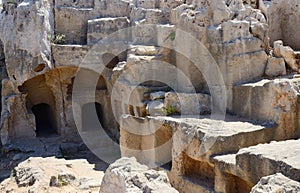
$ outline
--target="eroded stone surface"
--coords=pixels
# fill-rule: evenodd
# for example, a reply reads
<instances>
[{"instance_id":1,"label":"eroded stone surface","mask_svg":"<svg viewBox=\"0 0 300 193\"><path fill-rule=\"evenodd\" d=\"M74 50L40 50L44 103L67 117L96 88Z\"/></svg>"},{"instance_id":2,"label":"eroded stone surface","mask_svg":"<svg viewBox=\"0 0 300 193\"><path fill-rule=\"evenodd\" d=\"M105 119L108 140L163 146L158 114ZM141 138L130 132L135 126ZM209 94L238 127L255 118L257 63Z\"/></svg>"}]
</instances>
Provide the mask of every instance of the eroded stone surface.
<instances>
[{"instance_id":1,"label":"eroded stone surface","mask_svg":"<svg viewBox=\"0 0 300 193\"><path fill-rule=\"evenodd\" d=\"M211 96L206 94L189 94L183 93L168 92L165 96L164 104L165 108L172 107L176 110L176 112L181 114L182 115L193 115L206 114L210 113L211 109Z\"/></svg>"},{"instance_id":2,"label":"eroded stone surface","mask_svg":"<svg viewBox=\"0 0 300 193\"><path fill-rule=\"evenodd\" d=\"M299 78L291 76L291 78L288 77L271 80L265 79L252 83L243 84L235 86L233 90L234 91L233 102L234 112L248 118L258 120L273 121L280 125L280 129L276 131L278 139L286 139L295 137L299 137L299 133L297 117L298 107L299 85Z\"/></svg>"},{"instance_id":3,"label":"eroded stone surface","mask_svg":"<svg viewBox=\"0 0 300 193\"><path fill-rule=\"evenodd\" d=\"M83 159L81 160L72 160L58 159L54 157L45 158L39 157L31 157L22 162L15 168L11 179L9 178L0 183L0 190L4 192L7 191L14 191L22 193L33 191L34 192L43 192L47 191L56 192L61 192L65 191L70 192L74 191L77 192L87 192L87 189L92 192L98 192L100 185L102 179L104 175L104 171L94 171L94 165L88 163L88 161ZM98 183L91 183L92 180L96 180Z\"/></svg>"},{"instance_id":4,"label":"eroded stone surface","mask_svg":"<svg viewBox=\"0 0 300 193\"><path fill-rule=\"evenodd\" d=\"M248 173L250 179L254 182L259 181L258 177L270 175L279 172L288 177L294 180L299 181L300 177L300 172L299 174L300 166L299 157L300 145L299 140L286 140L288 141L277 142L273 142L269 144L262 144L255 146L243 149L239 151L236 158L238 167L245 171L251 171L251 173ZM257 164L251 164L255 162Z\"/></svg>"},{"instance_id":5,"label":"eroded stone surface","mask_svg":"<svg viewBox=\"0 0 300 193\"><path fill-rule=\"evenodd\" d=\"M298 50L300 49L299 38L296 34L298 34L296 32L300 29L299 25L295 25L295 23L299 23L299 15L300 15L299 11L294 10L300 7L299 1L295 0L281 1L283 0L273 0L271 1L264 1L266 9L266 11L270 26L270 41L272 45L274 41L280 40L284 40L285 44L290 46L294 49Z\"/></svg>"},{"instance_id":6,"label":"eroded stone surface","mask_svg":"<svg viewBox=\"0 0 300 193\"><path fill-rule=\"evenodd\" d=\"M155 192L160 193L158 192L174 193L179 192L170 186L167 175L162 171L156 171L148 168L148 167L137 162L135 158L128 158L124 157L111 164L105 173L101 186L100 193L121 192L133 192L137 193L148 192Z\"/></svg>"},{"instance_id":7,"label":"eroded stone surface","mask_svg":"<svg viewBox=\"0 0 300 193\"><path fill-rule=\"evenodd\" d=\"M279 41L274 42L274 55L277 57L283 57L288 66L294 70L298 72L299 71L299 67L300 61L298 57L297 59L297 55L296 53L292 48L288 46L284 46L282 41L279 40Z\"/></svg>"},{"instance_id":8,"label":"eroded stone surface","mask_svg":"<svg viewBox=\"0 0 300 193\"><path fill-rule=\"evenodd\" d=\"M300 191L300 183L296 181L294 181L286 177L280 173L278 173L273 175L264 177L259 181L259 183L252 188L251 193L277 193L279 192L286 193L288 192L295 193Z\"/></svg>"},{"instance_id":9,"label":"eroded stone surface","mask_svg":"<svg viewBox=\"0 0 300 193\"><path fill-rule=\"evenodd\" d=\"M269 58L266 68L265 74L268 76L273 77L279 76L286 75L286 69L285 62L283 58L278 58L272 57L274 58Z\"/></svg>"}]
</instances>

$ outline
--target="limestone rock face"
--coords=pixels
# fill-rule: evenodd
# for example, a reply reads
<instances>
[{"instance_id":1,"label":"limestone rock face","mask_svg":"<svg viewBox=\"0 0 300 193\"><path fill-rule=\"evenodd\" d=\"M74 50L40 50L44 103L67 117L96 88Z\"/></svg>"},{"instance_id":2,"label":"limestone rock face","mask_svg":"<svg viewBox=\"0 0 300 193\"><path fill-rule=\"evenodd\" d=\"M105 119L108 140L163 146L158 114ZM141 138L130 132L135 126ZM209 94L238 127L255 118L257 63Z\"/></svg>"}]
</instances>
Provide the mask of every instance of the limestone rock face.
<instances>
[{"instance_id":1,"label":"limestone rock face","mask_svg":"<svg viewBox=\"0 0 300 193\"><path fill-rule=\"evenodd\" d=\"M294 181L286 177L280 173L277 173L277 174L269 176L263 177L259 182L259 183L252 188L251 193L286 193L288 192L295 193L300 191L300 183L296 181Z\"/></svg>"},{"instance_id":2,"label":"limestone rock face","mask_svg":"<svg viewBox=\"0 0 300 193\"><path fill-rule=\"evenodd\" d=\"M136 193L151 192L160 193L158 192L174 193L179 192L171 187L168 181L168 179L165 173L161 171L157 171L149 169L148 167L137 162L135 158L125 158L125 157L118 160L114 163L110 165L106 172L101 185L100 193L123 192L132 192Z\"/></svg>"},{"instance_id":3,"label":"limestone rock face","mask_svg":"<svg viewBox=\"0 0 300 193\"><path fill-rule=\"evenodd\" d=\"M290 79L286 78L271 80L264 79L257 82L238 85L235 86L233 90L233 109L241 115L255 120L273 121L276 123L282 128L276 132L278 137L282 139L285 138L289 138L298 137L300 133L299 133L297 117L298 108L299 84L299 78L294 78ZM242 103L239 101L243 101Z\"/></svg>"},{"instance_id":4,"label":"limestone rock face","mask_svg":"<svg viewBox=\"0 0 300 193\"><path fill-rule=\"evenodd\" d=\"M265 17L260 10L254 8L252 1L243 1L239 0L229 1L208 0L204 1L193 1L191 5L182 5L177 7L171 11L171 23L195 36L204 44L219 66L226 86L228 99L227 104L228 109L232 110L232 84L249 81L263 75L265 70L266 64L268 59L266 51L269 49L268 32L268 25ZM206 80L214 76L205 77Z\"/></svg>"},{"instance_id":5,"label":"limestone rock face","mask_svg":"<svg viewBox=\"0 0 300 193\"><path fill-rule=\"evenodd\" d=\"M0 39L3 43L5 54L5 60L9 78L21 85L26 80L53 68L53 64L51 60L51 53L50 42L48 38L48 35L53 33L53 15L49 1L23 1L22 3L16 4L5 4L7 6L0 16L0 23L1 27L0 32ZM41 68L38 66L44 66Z\"/></svg>"},{"instance_id":6,"label":"limestone rock face","mask_svg":"<svg viewBox=\"0 0 300 193\"><path fill-rule=\"evenodd\" d=\"M128 21L127 17L120 17L118 18L106 18L90 20L88 22L87 40L87 44L94 44L98 41L108 36L112 33L125 28L129 27L129 19ZM128 39L129 34L125 34L124 37L120 37L120 39Z\"/></svg>"},{"instance_id":7,"label":"limestone rock face","mask_svg":"<svg viewBox=\"0 0 300 193\"><path fill-rule=\"evenodd\" d=\"M299 8L300 4L298 0L289 0L285 1L279 0L273 0L271 1L263 1L266 5L267 14L266 14L268 18L268 22L270 26L270 42L272 43L275 41L279 40L283 40L285 44L290 46L291 47L296 50L300 50L300 43L299 45L300 39L298 38L300 38L297 34L297 33L300 29L300 25L294 25L300 22L300 17Z\"/></svg>"},{"instance_id":8,"label":"limestone rock face","mask_svg":"<svg viewBox=\"0 0 300 193\"><path fill-rule=\"evenodd\" d=\"M12 133L9 128L11 124L16 125L13 127L17 128L22 126L24 130L15 131L20 135L31 137L35 137L34 128L34 117L26 114L26 107L23 105L26 99L26 95L22 95L18 89L18 86L22 85L27 80L33 77L44 73L54 68L53 67L50 44L48 37L49 34L53 33L53 18L51 4L47 1L25 1L18 3L11 3L4 1L4 8L0 15L0 23L1 27L0 32L0 40L3 50L1 61L4 61L9 80L4 81L2 88L2 96L4 96L1 120L1 138L2 144L7 143Z\"/></svg>"}]
</instances>

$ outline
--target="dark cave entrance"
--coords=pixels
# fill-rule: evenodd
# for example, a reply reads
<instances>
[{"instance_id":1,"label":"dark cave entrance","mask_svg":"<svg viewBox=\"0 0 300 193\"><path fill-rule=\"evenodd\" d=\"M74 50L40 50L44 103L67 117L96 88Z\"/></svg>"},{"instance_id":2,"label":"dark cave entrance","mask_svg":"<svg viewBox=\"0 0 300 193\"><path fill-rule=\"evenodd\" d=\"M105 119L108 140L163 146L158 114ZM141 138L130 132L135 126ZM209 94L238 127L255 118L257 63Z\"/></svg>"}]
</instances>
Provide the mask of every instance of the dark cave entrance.
<instances>
[{"instance_id":1,"label":"dark cave entrance","mask_svg":"<svg viewBox=\"0 0 300 193\"><path fill-rule=\"evenodd\" d=\"M53 114L49 105L45 103L41 103L41 104L34 105L31 110L35 116L36 127L36 131L37 137L47 137L50 135L58 134L57 133L56 128L54 124L55 123Z\"/></svg>"},{"instance_id":2,"label":"dark cave entrance","mask_svg":"<svg viewBox=\"0 0 300 193\"><path fill-rule=\"evenodd\" d=\"M96 102L91 102L93 103L88 103L82 106L82 127L83 131L94 130L100 129L99 121L103 129L104 127L104 120L102 108L100 104Z\"/></svg>"},{"instance_id":3,"label":"dark cave entrance","mask_svg":"<svg viewBox=\"0 0 300 193\"><path fill-rule=\"evenodd\" d=\"M5 59L4 46L2 41L0 39L0 97L2 97L2 80L8 77L7 74ZM2 110L2 104L0 101L0 113Z\"/></svg>"}]
</instances>

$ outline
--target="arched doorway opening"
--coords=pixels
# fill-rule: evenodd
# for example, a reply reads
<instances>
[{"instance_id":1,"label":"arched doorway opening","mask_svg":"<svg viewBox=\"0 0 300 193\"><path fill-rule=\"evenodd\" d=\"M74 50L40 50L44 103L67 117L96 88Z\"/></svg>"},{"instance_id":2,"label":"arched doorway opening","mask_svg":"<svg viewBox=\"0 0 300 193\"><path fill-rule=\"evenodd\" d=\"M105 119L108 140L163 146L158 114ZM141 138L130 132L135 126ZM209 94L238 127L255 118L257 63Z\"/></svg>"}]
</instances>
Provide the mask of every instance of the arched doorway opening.
<instances>
[{"instance_id":1,"label":"arched doorway opening","mask_svg":"<svg viewBox=\"0 0 300 193\"><path fill-rule=\"evenodd\" d=\"M41 104L34 105L31 109L35 117L36 127L36 133L37 137L47 137L51 135L57 134L57 132L54 122L55 124L53 113L51 109L50 105L49 105L45 103L39 103Z\"/></svg>"}]
</instances>

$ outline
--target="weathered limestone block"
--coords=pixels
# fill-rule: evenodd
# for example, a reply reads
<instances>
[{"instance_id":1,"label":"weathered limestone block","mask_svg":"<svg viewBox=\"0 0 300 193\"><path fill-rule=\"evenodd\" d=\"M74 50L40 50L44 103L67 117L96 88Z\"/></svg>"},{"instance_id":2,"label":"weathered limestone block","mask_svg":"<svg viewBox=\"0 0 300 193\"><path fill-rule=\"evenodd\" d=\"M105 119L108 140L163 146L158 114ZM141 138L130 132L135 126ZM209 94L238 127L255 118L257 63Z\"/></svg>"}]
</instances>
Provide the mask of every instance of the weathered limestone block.
<instances>
[{"instance_id":1,"label":"weathered limestone block","mask_svg":"<svg viewBox=\"0 0 300 193\"><path fill-rule=\"evenodd\" d=\"M215 169L215 179L214 190L217 192L224 193L239 192L239 188L237 183L240 181L236 180L240 178L235 174L236 170L236 162L235 157L236 159L236 154L227 154L223 155L218 155L213 157ZM239 186L243 186L243 189L248 189L248 190L244 192L250 192L251 188L254 184L250 187L247 187L246 183L243 184ZM236 177L233 176L236 175Z\"/></svg>"},{"instance_id":2,"label":"weathered limestone block","mask_svg":"<svg viewBox=\"0 0 300 193\"><path fill-rule=\"evenodd\" d=\"M24 161L18 164L18 166L13 169L11 177L5 180L0 183L0 188L3 193L13 189L19 192L42 192L47 191L54 192L66 190L72 192L76 192L99 191L104 172L94 170L94 164L90 164L86 159L68 160L57 158L53 156L58 150L54 150L53 147L56 147L60 141L54 141L46 145L52 145L47 147L47 153L43 148L43 143L39 142L36 140L27 141L26 147L30 153L34 152L34 156L27 159L28 154L24 153ZM105 163L101 163L103 167L107 167ZM45 154L45 158L40 156ZM49 150L53 150L50 154ZM47 157L50 155L54 157Z\"/></svg>"},{"instance_id":3,"label":"weathered limestone block","mask_svg":"<svg viewBox=\"0 0 300 193\"><path fill-rule=\"evenodd\" d=\"M0 129L1 143L4 145L9 143L12 138L25 137L27 137L32 138L36 136L35 129L34 131L35 125L35 120L33 115L31 114L27 114L26 103L26 96L24 95L14 95L10 96L6 96L2 103L3 105L2 111L1 114L1 131ZM4 89L8 88L6 86L7 82L3 84L3 89ZM12 126L13 124L14 128L12 129L11 125Z\"/></svg>"},{"instance_id":4,"label":"weathered limestone block","mask_svg":"<svg viewBox=\"0 0 300 193\"><path fill-rule=\"evenodd\" d=\"M137 25L140 24L162 24L167 22L167 21L164 14L162 10L158 9L151 9L137 8L133 8L130 14L130 18L132 22L132 23Z\"/></svg>"},{"instance_id":5,"label":"weathered limestone block","mask_svg":"<svg viewBox=\"0 0 300 193\"><path fill-rule=\"evenodd\" d=\"M228 42L234 40L238 38L247 38L251 37L251 33L249 32L250 24L249 22L245 21L236 21L230 20L230 21L222 23L222 27L224 32L223 38L223 42Z\"/></svg>"},{"instance_id":6,"label":"weathered limestone block","mask_svg":"<svg viewBox=\"0 0 300 193\"><path fill-rule=\"evenodd\" d=\"M172 157L172 128L166 125L163 125L161 122L149 117L141 118L135 117L128 115L123 115L120 124L120 141L121 155L126 157L130 157L134 156L140 163L148 165L150 167L155 167L160 166L171 161Z\"/></svg>"},{"instance_id":7,"label":"weathered limestone block","mask_svg":"<svg viewBox=\"0 0 300 193\"><path fill-rule=\"evenodd\" d=\"M125 157L118 160L109 166L105 173L100 189L100 193L121 192L132 192L136 193L149 192L157 193L162 192L171 193L175 193L179 192L176 189L172 188L168 181L167 175L162 171L157 171L149 169L146 165L142 165L137 162L135 158L127 158Z\"/></svg>"},{"instance_id":8,"label":"weathered limestone block","mask_svg":"<svg viewBox=\"0 0 300 193\"><path fill-rule=\"evenodd\" d=\"M272 134L276 128L269 126L255 125L244 120L240 120L235 117L228 117L223 121L212 120L207 118L190 118L154 117L140 118L127 115L122 117L120 129L121 135L120 143L121 145L121 151L123 156L134 156L142 163L148 164L159 163L163 163L162 160L167 160L167 155L171 155L174 157L180 156L184 151L189 156L197 160L207 161L208 162L211 156L217 154L222 154L239 150L242 147L247 147L261 143L268 142L273 139ZM172 139L172 154L171 153L171 149L165 148L153 148L169 144L170 138L162 132L167 130L167 128L174 132ZM176 163L178 164L183 167L182 163ZM159 152L165 150L164 154ZM148 150L151 149L151 154ZM147 143L145 139L149 140Z\"/></svg>"},{"instance_id":9,"label":"weathered limestone block","mask_svg":"<svg viewBox=\"0 0 300 193\"><path fill-rule=\"evenodd\" d=\"M55 33L58 34L62 34L66 36L66 44L78 44L82 45L86 44L87 40L87 33L88 25L87 21L93 18L94 13L93 15L92 9L83 9L71 7L57 7L55 11Z\"/></svg>"},{"instance_id":10,"label":"weathered limestone block","mask_svg":"<svg viewBox=\"0 0 300 193\"><path fill-rule=\"evenodd\" d=\"M271 1L263 1L266 5L267 9L267 13L268 21L270 25L270 42L273 44L274 41L281 40L287 45L291 46L295 50L300 50L300 37L297 35L300 30L300 25L294 25L300 23L300 14L299 10L300 2L297 0L289 0L285 1L281 0L273 0Z\"/></svg>"},{"instance_id":11,"label":"weathered limestone block","mask_svg":"<svg viewBox=\"0 0 300 193\"><path fill-rule=\"evenodd\" d=\"M36 136L35 129L35 124L36 126L35 119L33 114L28 114L26 104L26 95L20 93L16 94L14 92L14 86L12 81L6 79L2 81L2 102L1 121L0 138L2 145L8 144L13 138L24 137L32 138Z\"/></svg>"},{"instance_id":12,"label":"weathered limestone block","mask_svg":"<svg viewBox=\"0 0 300 193\"><path fill-rule=\"evenodd\" d=\"M129 27L130 23L130 21L125 17L120 17L118 18L103 18L91 20L88 21L87 40L87 44L93 44L97 43L101 39L105 38L113 33L117 32L122 29ZM118 35L114 35L117 37L121 40L129 40L129 35L127 31L120 31Z\"/></svg>"},{"instance_id":13,"label":"weathered limestone block","mask_svg":"<svg viewBox=\"0 0 300 193\"><path fill-rule=\"evenodd\" d=\"M215 61L218 65L227 90L227 109L232 110L232 85L239 83L253 80L264 75L268 56L266 52L269 50L268 31L268 27L266 19L260 11L252 8L248 5L243 5L243 1L236 0L227 2L219 1L194 1L192 5L182 5L175 8L171 11L171 23L176 25L176 27L181 29L192 35L202 43L206 47L208 52L212 55ZM197 88L205 89L206 92L209 92L204 80L203 87L197 85ZM209 79L211 75L202 73L205 79ZM214 10L211 15L211 10Z\"/></svg>"},{"instance_id":14,"label":"weathered limestone block","mask_svg":"<svg viewBox=\"0 0 300 193\"><path fill-rule=\"evenodd\" d=\"M227 74L223 73L223 75L231 82L225 82L228 83L239 83L255 79L256 77L260 77L264 75L266 64L268 57L265 51L262 50L248 53L242 53L233 55L232 57L228 59L228 63L227 64L234 72L231 74Z\"/></svg>"},{"instance_id":15,"label":"weathered limestone block","mask_svg":"<svg viewBox=\"0 0 300 193\"><path fill-rule=\"evenodd\" d=\"M152 45L154 44L155 45L157 41L156 30L155 26L151 25L137 25L133 28L132 33L132 39L135 44Z\"/></svg>"},{"instance_id":16,"label":"weathered limestone block","mask_svg":"<svg viewBox=\"0 0 300 193\"><path fill-rule=\"evenodd\" d=\"M134 6L131 0L130 1L126 0L108 0L104 1L95 1L95 14L100 13L102 17L129 17L129 15L131 11Z\"/></svg>"},{"instance_id":17,"label":"weathered limestone block","mask_svg":"<svg viewBox=\"0 0 300 193\"><path fill-rule=\"evenodd\" d=\"M176 29L174 25L171 25L167 24L165 25L158 25L157 28L157 44L163 47L169 48L169 49L173 48L175 44L176 34Z\"/></svg>"},{"instance_id":18,"label":"weathered limestone block","mask_svg":"<svg viewBox=\"0 0 300 193\"><path fill-rule=\"evenodd\" d=\"M236 163L238 168L246 174L247 180L256 183L261 179L259 178L277 173L281 173L287 177L293 180L298 181L300 180L300 159L299 161L300 145L299 140L287 140L289 141L276 142L272 142L269 144L262 144L254 146L247 148L241 149L236 156Z\"/></svg>"},{"instance_id":19,"label":"weathered limestone block","mask_svg":"<svg viewBox=\"0 0 300 193\"><path fill-rule=\"evenodd\" d=\"M133 54L139 56L155 56L159 55L162 51L162 48L157 47L153 46L132 46L129 52L127 53L129 54Z\"/></svg>"},{"instance_id":20,"label":"weathered limestone block","mask_svg":"<svg viewBox=\"0 0 300 193\"><path fill-rule=\"evenodd\" d=\"M292 48L288 46L284 46L282 41L280 40L275 42L274 43L274 55L277 57L283 57L288 66L297 72L299 72L300 59L298 58L300 54L295 52Z\"/></svg>"},{"instance_id":21,"label":"weathered limestone block","mask_svg":"<svg viewBox=\"0 0 300 193\"><path fill-rule=\"evenodd\" d=\"M133 3L134 3L136 7L141 7L147 9L152 9L159 8L159 6L160 0L147 0L149 1L141 0L134 0Z\"/></svg>"},{"instance_id":22,"label":"weathered limestone block","mask_svg":"<svg viewBox=\"0 0 300 193\"><path fill-rule=\"evenodd\" d=\"M97 18L114 17L112 18L123 17L129 17L132 8L132 4L128 1L120 0L110 0L106 1L94 1L94 6L87 8L85 7L83 8L79 6L66 7L64 6L55 6L55 32L58 34L62 34L66 35L67 44L78 44L83 45L87 43L88 20L91 20Z\"/></svg>"},{"instance_id":23,"label":"weathered limestone block","mask_svg":"<svg viewBox=\"0 0 300 193\"><path fill-rule=\"evenodd\" d=\"M150 93L150 98L151 100L164 99L165 97L165 92L161 91L157 92Z\"/></svg>"},{"instance_id":24,"label":"weathered limestone block","mask_svg":"<svg viewBox=\"0 0 300 193\"><path fill-rule=\"evenodd\" d=\"M96 0L55 0L55 6L58 7L69 7L86 8L93 8L94 6L94 1Z\"/></svg>"},{"instance_id":25,"label":"weathered limestone block","mask_svg":"<svg viewBox=\"0 0 300 193\"><path fill-rule=\"evenodd\" d=\"M147 103L147 105L146 109L149 115L154 116L158 116L163 115L163 112L164 104L163 100L154 100L156 101L151 101Z\"/></svg>"},{"instance_id":26,"label":"weathered limestone block","mask_svg":"<svg viewBox=\"0 0 300 193\"><path fill-rule=\"evenodd\" d=\"M283 58L279 58L271 57L273 58L269 58L266 68L265 73L266 75L272 77L286 75L286 69L285 62Z\"/></svg>"},{"instance_id":27,"label":"weathered limestone block","mask_svg":"<svg viewBox=\"0 0 300 193\"><path fill-rule=\"evenodd\" d=\"M273 175L264 177L260 179L259 183L254 186L251 191L251 193L277 193L281 192L284 193L291 192L293 193L300 192L300 183L296 181L294 181L286 177L280 173L278 173Z\"/></svg>"},{"instance_id":28,"label":"weathered limestone block","mask_svg":"<svg viewBox=\"0 0 300 193\"><path fill-rule=\"evenodd\" d=\"M134 27L132 29L132 38L134 43L137 44L153 45L157 45L157 36L158 38L157 29L157 25L160 24L164 24L168 23L167 19L164 12L162 10L158 9L151 9L137 8L133 8L131 12L130 17L131 22Z\"/></svg>"},{"instance_id":29,"label":"weathered limestone block","mask_svg":"<svg viewBox=\"0 0 300 193\"><path fill-rule=\"evenodd\" d=\"M167 0L165 1L160 1L160 6L159 6L161 10L165 13L166 18L171 19L170 14L171 10L183 4L187 4L188 2L183 1L185 0Z\"/></svg>"},{"instance_id":30,"label":"weathered limestone block","mask_svg":"<svg viewBox=\"0 0 300 193\"><path fill-rule=\"evenodd\" d=\"M220 24L224 21L228 21L230 18L231 12L227 5L226 7L225 1L212 1L212 6L211 4L213 11L213 24L216 25Z\"/></svg>"},{"instance_id":31,"label":"weathered limestone block","mask_svg":"<svg viewBox=\"0 0 300 193\"><path fill-rule=\"evenodd\" d=\"M211 96L210 96L206 94L199 94L197 93L193 94L183 93L169 92L165 94L165 98L164 103L165 108L169 107L169 106L173 107L176 111L182 115L193 115L206 114L210 112L211 108Z\"/></svg>"},{"instance_id":32,"label":"weathered limestone block","mask_svg":"<svg viewBox=\"0 0 300 193\"><path fill-rule=\"evenodd\" d=\"M172 159L172 169L170 175L170 180L173 185L181 191L194 192L210 192L213 185L208 182L213 182L214 176L213 164L210 162L212 155L218 155L238 151L241 147L245 147L271 141L273 138L272 134L275 128L269 128L262 126L252 124L243 120L240 120L234 117L229 117L224 121L218 121L204 118L200 119L192 118L151 117L144 118L140 118L127 115L122 117L120 130L121 134L120 140L122 156L134 156L139 161L150 166L154 166L166 163ZM196 179L198 183L190 182Z\"/></svg>"},{"instance_id":33,"label":"weathered limestone block","mask_svg":"<svg viewBox=\"0 0 300 193\"><path fill-rule=\"evenodd\" d=\"M53 58L55 61L55 65L58 67L68 66L75 67L79 67L79 66L84 58L88 52L89 51L89 47L88 46L72 45L52 45L52 52Z\"/></svg>"},{"instance_id":34,"label":"weathered limestone block","mask_svg":"<svg viewBox=\"0 0 300 193\"><path fill-rule=\"evenodd\" d=\"M272 142L269 144L261 144L242 149L236 154L231 154L221 155L213 157L215 165L215 191L224 193L239 192L250 192L251 190L255 192L285 192L286 188L291 191L291 187L297 188L296 184L291 179L296 176L299 180L299 159L297 158L298 150L299 140L289 140L291 141L276 142ZM282 173L288 177L285 177L281 174L276 174L277 173ZM272 176L267 176L275 174L277 175ZM258 184L254 187L257 182Z\"/></svg>"},{"instance_id":35,"label":"weathered limestone block","mask_svg":"<svg viewBox=\"0 0 300 193\"><path fill-rule=\"evenodd\" d=\"M265 79L254 83L250 83L238 85L233 88L233 108L234 112L240 115L248 118L257 120L274 121L278 124L280 129L276 130L276 136L281 139L299 137L300 135L298 127L298 114L299 108L298 104L299 88L299 78L287 79L282 78L282 79L267 80ZM239 101L243 101L242 103Z\"/></svg>"}]
</instances>

